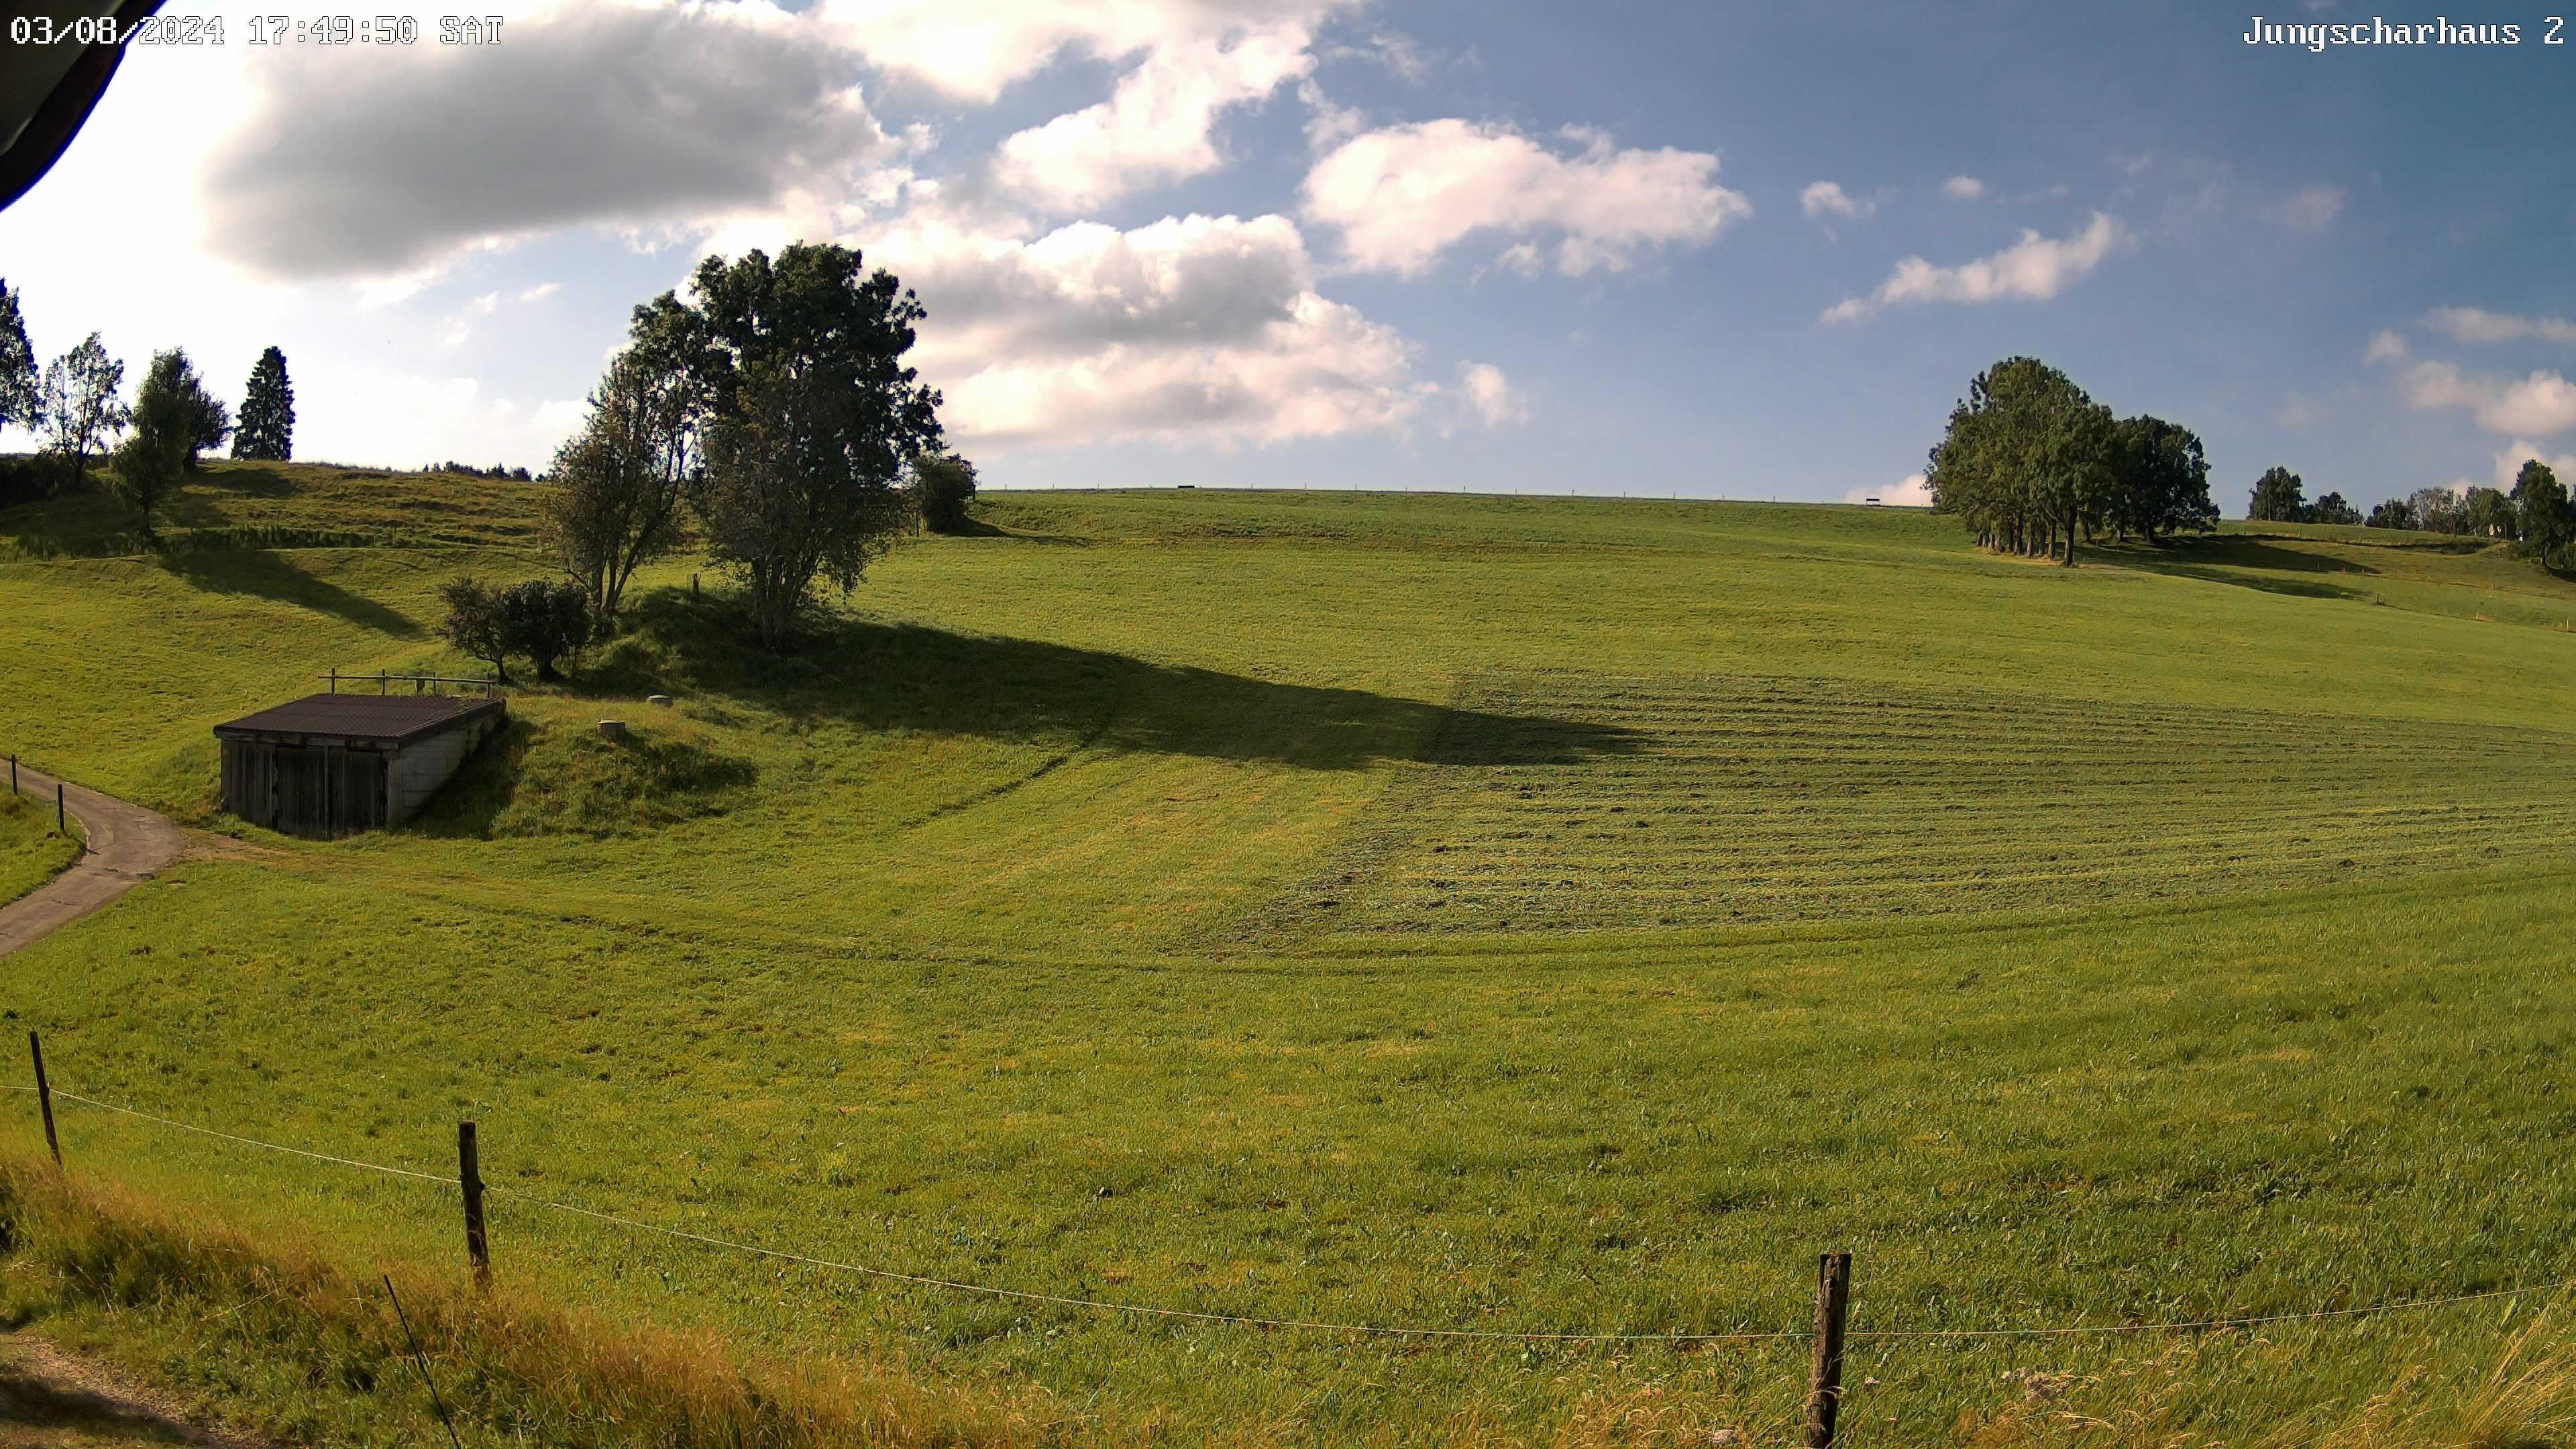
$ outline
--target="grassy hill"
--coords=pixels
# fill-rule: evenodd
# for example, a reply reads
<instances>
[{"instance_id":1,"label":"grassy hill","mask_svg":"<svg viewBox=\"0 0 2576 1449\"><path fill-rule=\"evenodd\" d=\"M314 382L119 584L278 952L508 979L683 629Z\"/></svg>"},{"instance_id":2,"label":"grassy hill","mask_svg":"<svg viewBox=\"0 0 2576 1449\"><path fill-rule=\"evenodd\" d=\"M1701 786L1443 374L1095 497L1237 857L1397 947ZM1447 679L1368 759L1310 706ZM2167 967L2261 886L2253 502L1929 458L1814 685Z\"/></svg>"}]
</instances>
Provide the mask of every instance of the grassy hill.
<instances>
[{"instance_id":1,"label":"grassy hill","mask_svg":"<svg viewBox=\"0 0 2576 1449\"><path fill-rule=\"evenodd\" d=\"M442 1172L458 1116L481 1122L487 1175L505 1191L905 1273L1182 1309L1459 1329L1650 1333L1798 1327L1819 1248L1856 1250L1856 1327L1930 1330L2099 1325L2297 1311L2571 1279L2560 1062L2576 1040L2563 966L2576 787L2563 771L2576 590L2497 549L2423 535L2265 525L2161 550L2099 549L2072 571L1975 554L1947 519L1862 508L1312 492L999 495L979 536L903 544L803 654L759 650L685 560L656 571L624 634L567 687L518 694L515 728L413 829L321 845L223 826L206 728L343 671L473 670L434 639L436 584L457 572L533 577L529 484L300 467L219 468L191 484L179 547L136 555L95 499L6 511L0 747L241 836L3 966L10 1004L78 1091L316 1150ZM1133 1319L783 1267L497 1199L494 1250L513 1282L767 1351L848 1353L948 1390L1044 1393L1085 1436L1200 1442L1672 1441L1785 1424L1804 1384L1802 1342L1634 1348L1352 1337ZM1864 1340L1850 1421L1880 1440L2083 1437L2068 1414L2223 1442L2348 1421L2392 1385L2456 1417L2514 1329L2488 1304L2194 1339ZM347 1263L450 1260L453 1198L79 1110L66 1127L80 1161L255 1230L310 1232Z\"/></svg>"}]
</instances>

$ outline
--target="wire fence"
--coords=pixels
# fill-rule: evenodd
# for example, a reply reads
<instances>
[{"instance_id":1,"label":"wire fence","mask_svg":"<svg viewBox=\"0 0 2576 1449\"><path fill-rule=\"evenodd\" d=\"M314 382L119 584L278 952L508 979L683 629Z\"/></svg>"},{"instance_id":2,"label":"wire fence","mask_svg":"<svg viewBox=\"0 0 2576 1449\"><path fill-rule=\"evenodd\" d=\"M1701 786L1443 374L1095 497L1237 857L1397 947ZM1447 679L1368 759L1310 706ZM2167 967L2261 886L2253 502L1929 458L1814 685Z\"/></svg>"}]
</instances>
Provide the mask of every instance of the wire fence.
<instances>
[{"instance_id":1,"label":"wire fence","mask_svg":"<svg viewBox=\"0 0 2576 1449\"><path fill-rule=\"evenodd\" d=\"M1471 1340L1569 1344L1644 1345L1809 1340L1812 1329L1645 1333L1529 1331L1432 1327L1244 1315L1047 1293L899 1271L686 1230L482 1184L480 1191L546 1212L580 1218L728 1252L943 1292L1118 1315L1260 1329L1433 1340ZM1843 1339L1959 1341L2214 1332L2304 1322L2363 1318L2510 1298L2551 1296L2576 1290L2576 1279L2458 1294L2308 1311L2150 1322L2015 1328L1925 1329L1846 1329ZM54 1088L50 1097L198 1136L321 1163L459 1189L463 1179L320 1152L231 1133ZM36 1087L0 1084L6 1091L36 1095Z\"/></svg>"}]
</instances>

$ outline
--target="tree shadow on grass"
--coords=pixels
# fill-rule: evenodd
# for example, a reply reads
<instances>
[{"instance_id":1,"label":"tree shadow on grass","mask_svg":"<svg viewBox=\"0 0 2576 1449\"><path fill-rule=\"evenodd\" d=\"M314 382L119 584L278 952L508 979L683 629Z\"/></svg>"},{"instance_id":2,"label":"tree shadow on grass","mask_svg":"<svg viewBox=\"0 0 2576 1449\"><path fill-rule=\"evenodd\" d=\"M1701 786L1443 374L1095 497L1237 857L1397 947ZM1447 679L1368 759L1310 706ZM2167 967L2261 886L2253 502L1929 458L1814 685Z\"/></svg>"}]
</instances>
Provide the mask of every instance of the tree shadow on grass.
<instances>
[{"instance_id":1,"label":"tree shadow on grass","mask_svg":"<svg viewBox=\"0 0 2576 1449\"><path fill-rule=\"evenodd\" d=\"M1026 739L1078 739L1093 747L1288 764L1311 769L1357 769L1395 758L1451 765L1566 764L1635 751L1641 741L1633 730L1592 722L1483 712L1356 690L1285 684L1034 640L962 634L921 626L846 619L825 621L794 650L760 645L732 600L661 589L630 606L625 635L602 652L577 686L582 692L627 697L667 691L746 699L793 717L841 722L860 727Z\"/></svg>"},{"instance_id":2,"label":"tree shadow on grass","mask_svg":"<svg viewBox=\"0 0 2576 1449\"><path fill-rule=\"evenodd\" d=\"M1031 544L1082 547L1092 546L1092 540L1072 535L1004 527L979 518L969 518L956 528L935 533L932 537L1007 539Z\"/></svg>"},{"instance_id":3,"label":"tree shadow on grass","mask_svg":"<svg viewBox=\"0 0 2576 1449\"><path fill-rule=\"evenodd\" d=\"M2279 546L2260 537L2240 535L2187 536L2169 541L2164 547L2134 546L2113 549L2110 554L2125 566L2144 571L2252 589L2287 596L2347 600L2369 600L2370 592L2311 577L2318 574L2377 576L2378 570L2353 559Z\"/></svg>"},{"instance_id":4,"label":"tree shadow on grass","mask_svg":"<svg viewBox=\"0 0 2576 1449\"><path fill-rule=\"evenodd\" d=\"M159 555L160 566L200 590L216 593L250 595L323 612L371 630L406 640L425 637L424 628L404 614L315 577L281 554L266 550L182 550Z\"/></svg>"}]
</instances>

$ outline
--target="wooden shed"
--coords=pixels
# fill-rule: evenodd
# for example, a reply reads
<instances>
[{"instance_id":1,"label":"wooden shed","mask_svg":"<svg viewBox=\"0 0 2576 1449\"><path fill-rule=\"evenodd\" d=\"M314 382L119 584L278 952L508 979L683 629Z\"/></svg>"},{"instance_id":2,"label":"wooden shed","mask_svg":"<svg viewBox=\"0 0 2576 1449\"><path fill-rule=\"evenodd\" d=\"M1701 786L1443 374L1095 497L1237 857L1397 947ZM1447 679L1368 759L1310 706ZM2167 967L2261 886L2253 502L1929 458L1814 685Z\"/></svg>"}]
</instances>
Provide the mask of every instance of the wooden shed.
<instances>
[{"instance_id":1,"label":"wooden shed","mask_svg":"<svg viewBox=\"0 0 2576 1449\"><path fill-rule=\"evenodd\" d=\"M500 698L334 694L311 695L214 727L220 749L224 808L246 821L298 836L331 837L402 824L452 775L480 742L507 722L506 706Z\"/></svg>"}]
</instances>

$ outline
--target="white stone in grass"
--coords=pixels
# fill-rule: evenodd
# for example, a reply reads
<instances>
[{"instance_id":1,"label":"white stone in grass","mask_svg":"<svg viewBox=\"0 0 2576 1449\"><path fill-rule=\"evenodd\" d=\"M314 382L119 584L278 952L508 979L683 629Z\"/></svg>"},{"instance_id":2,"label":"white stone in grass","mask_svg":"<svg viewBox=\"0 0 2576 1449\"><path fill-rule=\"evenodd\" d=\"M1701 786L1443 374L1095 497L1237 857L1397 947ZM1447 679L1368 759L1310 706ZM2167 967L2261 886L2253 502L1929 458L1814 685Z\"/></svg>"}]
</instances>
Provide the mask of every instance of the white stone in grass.
<instances>
[{"instance_id":1,"label":"white stone in grass","mask_svg":"<svg viewBox=\"0 0 2576 1449\"><path fill-rule=\"evenodd\" d=\"M599 733L605 738L613 740L624 740L628 733L626 721L621 720L605 719L598 722Z\"/></svg>"}]
</instances>

